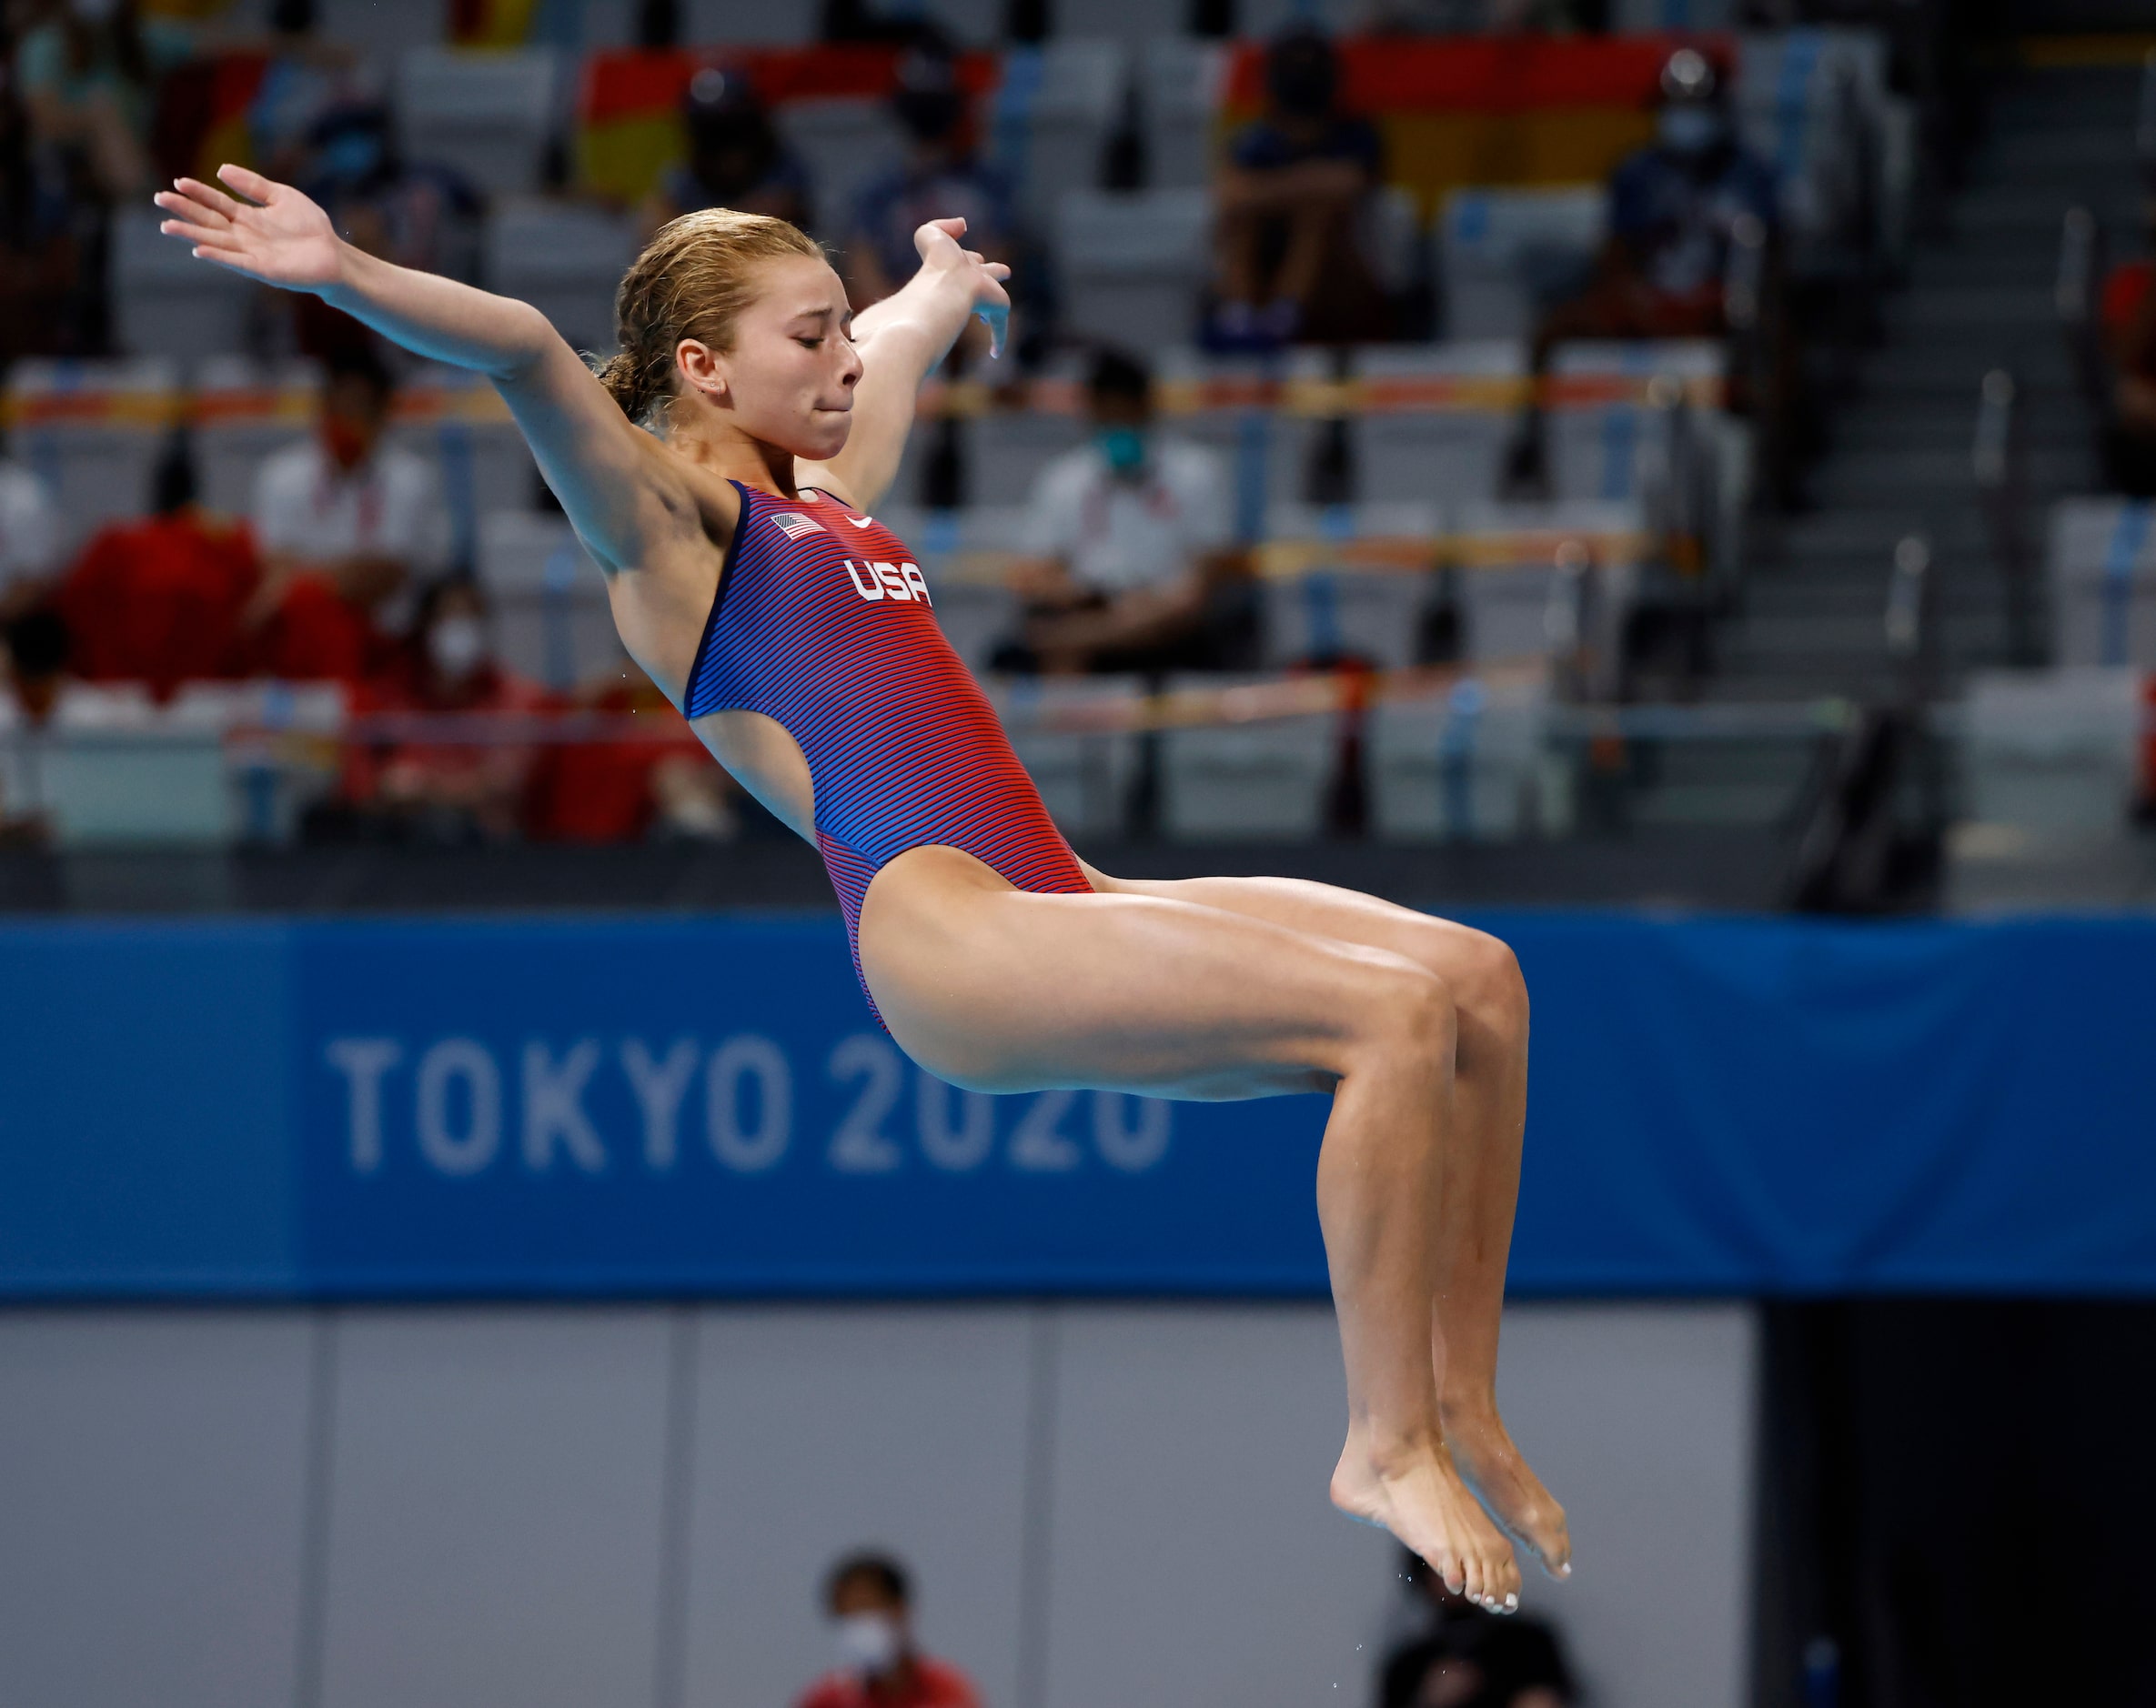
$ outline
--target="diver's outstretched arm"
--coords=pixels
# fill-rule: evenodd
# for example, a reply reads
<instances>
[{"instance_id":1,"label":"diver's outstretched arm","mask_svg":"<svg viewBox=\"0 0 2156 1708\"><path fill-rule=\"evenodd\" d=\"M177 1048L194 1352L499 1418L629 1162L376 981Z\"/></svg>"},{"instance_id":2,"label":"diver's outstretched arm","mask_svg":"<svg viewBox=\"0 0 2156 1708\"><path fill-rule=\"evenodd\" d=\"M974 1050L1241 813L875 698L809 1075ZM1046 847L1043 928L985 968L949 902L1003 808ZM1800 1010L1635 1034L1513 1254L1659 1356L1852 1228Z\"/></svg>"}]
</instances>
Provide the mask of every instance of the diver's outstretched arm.
<instances>
[{"instance_id":1,"label":"diver's outstretched arm","mask_svg":"<svg viewBox=\"0 0 2156 1708\"><path fill-rule=\"evenodd\" d=\"M724 481L706 494L692 487L692 472L628 420L609 393L537 308L439 276L394 266L340 240L325 211L300 192L235 166L218 171L222 186L184 177L154 199L167 216L160 229L192 245L194 255L273 286L315 295L410 351L487 376L502 395L579 537L608 570L647 565L668 546L706 532L710 510L739 499Z\"/></svg>"},{"instance_id":2,"label":"diver's outstretched arm","mask_svg":"<svg viewBox=\"0 0 2156 1708\"><path fill-rule=\"evenodd\" d=\"M822 464L799 464L796 476L801 484L823 487L864 511L879 502L896 476L922 381L940 364L977 309L1001 316L1010 306L1002 284L1010 269L962 247L962 217L929 222L914 233L922 265L904 287L857 315L851 329L864 366L852 407L852 421L844 449Z\"/></svg>"}]
</instances>

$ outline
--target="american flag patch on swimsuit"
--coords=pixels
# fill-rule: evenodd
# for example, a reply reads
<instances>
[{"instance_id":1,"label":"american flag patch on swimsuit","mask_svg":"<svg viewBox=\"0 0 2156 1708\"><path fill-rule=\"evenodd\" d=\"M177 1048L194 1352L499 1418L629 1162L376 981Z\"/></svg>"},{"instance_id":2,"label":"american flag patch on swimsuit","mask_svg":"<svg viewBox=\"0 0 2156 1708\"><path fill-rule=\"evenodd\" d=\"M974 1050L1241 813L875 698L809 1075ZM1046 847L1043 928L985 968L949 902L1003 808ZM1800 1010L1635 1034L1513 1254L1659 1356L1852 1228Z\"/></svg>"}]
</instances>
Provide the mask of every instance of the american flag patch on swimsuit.
<instances>
[{"instance_id":1,"label":"american flag patch on swimsuit","mask_svg":"<svg viewBox=\"0 0 2156 1708\"><path fill-rule=\"evenodd\" d=\"M826 532L820 523L802 514L791 512L781 512L771 516L771 522L791 539L797 540L809 534Z\"/></svg>"}]
</instances>

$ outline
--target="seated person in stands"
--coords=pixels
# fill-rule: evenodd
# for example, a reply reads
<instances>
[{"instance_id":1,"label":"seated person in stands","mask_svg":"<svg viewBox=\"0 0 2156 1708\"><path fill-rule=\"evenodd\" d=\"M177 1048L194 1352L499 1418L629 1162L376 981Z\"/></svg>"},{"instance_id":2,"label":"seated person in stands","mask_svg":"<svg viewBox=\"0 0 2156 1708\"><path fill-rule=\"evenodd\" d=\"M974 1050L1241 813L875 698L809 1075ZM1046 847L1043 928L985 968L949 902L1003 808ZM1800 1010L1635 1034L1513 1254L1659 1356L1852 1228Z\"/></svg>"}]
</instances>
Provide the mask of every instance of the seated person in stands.
<instances>
[{"instance_id":1,"label":"seated person in stands","mask_svg":"<svg viewBox=\"0 0 2156 1708\"><path fill-rule=\"evenodd\" d=\"M108 525L93 538L60 587L55 599L72 638L71 668L85 681L145 681L155 698L166 700L185 680L244 678L256 665L246 614L262 577L247 529L207 516L196 507L194 464L185 435L176 435L156 472L152 517Z\"/></svg>"},{"instance_id":2,"label":"seated person in stands","mask_svg":"<svg viewBox=\"0 0 2156 1708\"><path fill-rule=\"evenodd\" d=\"M651 837L700 840L730 840L740 830L732 780L713 760L680 713L640 667L625 657L615 678L578 696L576 708L644 727L604 738L551 744L539 758L527 824L533 839L600 844L640 841Z\"/></svg>"},{"instance_id":3,"label":"seated person in stands","mask_svg":"<svg viewBox=\"0 0 2156 1708\"><path fill-rule=\"evenodd\" d=\"M194 43L188 31L163 18L144 18L135 0L68 0L43 23L25 34L15 52L15 72L35 140L76 163L86 184L103 199L114 201L148 192L153 173L150 147L160 77L189 57Z\"/></svg>"},{"instance_id":4,"label":"seated person in stands","mask_svg":"<svg viewBox=\"0 0 2156 1708\"><path fill-rule=\"evenodd\" d=\"M464 739L408 739L369 747L355 744L348 757L343 792L346 806L363 828L436 842L503 841L519 836L537 753L527 730L471 728ZM434 582L422 594L413 629L387 670L367 682L357 697L357 709L369 713L468 714L533 713L544 708L544 694L494 661L486 604L477 583L460 577Z\"/></svg>"},{"instance_id":5,"label":"seated person in stands","mask_svg":"<svg viewBox=\"0 0 2156 1708\"><path fill-rule=\"evenodd\" d=\"M997 653L996 668L1055 674L1237 668L1255 628L1246 556L1234 546L1229 472L1210 450L1159 434L1154 425L1151 372L1135 357L1106 349L1095 357L1087 388L1093 441L1051 462L1036 481L1025 525L1025 562L1013 578L1027 608L1021 638Z\"/></svg>"},{"instance_id":6,"label":"seated person in stands","mask_svg":"<svg viewBox=\"0 0 2156 1708\"><path fill-rule=\"evenodd\" d=\"M684 95L681 112L688 149L687 160L669 169L643 212L647 232L681 215L710 207L725 207L781 218L806 228L811 224L811 186L806 170L786 147L746 70L709 65L695 72Z\"/></svg>"},{"instance_id":7,"label":"seated person in stands","mask_svg":"<svg viewBox=\"0 0 2156 1708\"><path fill-rule=\"evenodd\" d=\"M1609 186L1609 234L1586 288L1543 316L1532 343L1531 369L1543 375L1556 344L1574 340L1716 338L1728 332L1724 289L1735 236L1741 222L1754 221L1762 239L1773 233L1777 210L1773 170L1738 140L1718 75L1705 55L1688 46L1673 52L1661 72L1656 141L1620 162ZM1540 418L1532 413L1514 457L1513 478L1533 481L1541 477Z\"/></svg>"},{"instance_id":8,"label":"seated person in stands","mask_svg":"<svg viewBox=\"0 0 2156 1708\"><path fill-rule=\"evenodd\" d=\"M80 289L82 207L73 195L65 164L53 150L36 146L12 62L0 55L0 371L18 357L86 353L97 347L96 293Z\"/></svg>"},{"instance_id":9,"label":"seated person in stands","mask_svg":"<svg viewBox=\"0 0 2156 1708\"><path fill-rule=\"evenodd\" d=\"M904 1567L885 1554L866 1552L842 1559L832 1570L826 1582L825 1606L835 1630L839 1665L802 1695L798 1708L979 1708L979 1693L957 1667L922 1653L914 1644L910 1620L910 1584Z\"/></svg>"},{"instance_id":10,"label":"seated person in stands","mask_svg":"<svg viewBox=\"0 0 2156 1708\"><path fill-rule=\"evenodd\" d=\"M1577 1693L1554 1630L1527 1613L1500 1617L1452 1592L1416 1554L1405 1554L1405 1577L1427 1616L1422 1633L1395 1648L1385 1659L1380 1677L1377 1708L1566 1708Z\"/></svg>"},{"instance_id":11,"label":"seated person in stands","mask_svg":"<svg viewBox=\"0 0 2156 1708\"><path fill-rule=\"evenodd\" d=\"M55 608L48 606L34 608L0 626L0 664L5 667L0 684L0 713L12 708L16 739L0 739L0 846L34 845L46 841L50 829L45 793L45 772L24 738L42 730L51 720L68 678L70 639L65 621Z\"/></svg>"},{"instance_id":12,"label":"seated person in stands","mask_svg":"<svg viewBox=\"0 0 2156 1708\"><path fill-rule=\"evenodd\" d=\"M2103 442L2107 485L2136 498L2156 497L2156 185L2151 185L2144 203L2143 218L2149 235L2149 256L2114 266L2103 282L2099 316L2103 351L2111 368L2111 391Z\"/></svg>"},{"instance_id":13,"label":"seated person in stands","mask_svg":"<svg viewBox=\"0 0 2156 1708\"><path fill-rule=\"evenodd\" d=\"M1329 38L1310 25L1296 25L1271 43L1265 63L1266 112L1234 136L1214 186L1217 303L1208 341L1227 349L1272 347L1296 340L1335 344L1383 337L1389 332L1385 299L1361 243L1365 212L1382 175L1383 143L1373 123L1341 108L1339 59Z\"/></svg>"},{"instance_id":14,"label":"seated person in stands","mask_svg":"<svg viewBox=\"0 0 2156 1708\"><path fill-rule=\"evenodd\" d=\"M61 567L60 517L52 496L45 482L26 467L5 456L0 456L0 627L48 600Z\"/></svg>"},{"instance_id":15,"label":"seated person in stands","mask_svg":"<svg viewBox=\"0 0 2156 1708\"><path fill-rule=\"evenodd\" d=\"M865 183L856 198L842 260L851 304L857 312L893 292L918 266L912 234L928 219L958 216L966 219L965 244L992 261L1008 262L1013 238L1010 193L1001 175L977 156L972 119L953 50L932 33L926 33L899 61L892 110L909 137L905 159ZM984 329L974 324L961 347L982 336Z\"/></svg>"},{"instance_id":16,"label":"seated person in stands","mask_svg":"<svg viewBox=\"0 0 2156 1708\"><path fill-rule=\"evenodd\" d=\"M299 678L357 681L373 670L387 637L394 634L418 588L440 574L446 556L448 522L434 469L419 457L383 442L393 389L388 371L369 347L347 347L326 377L316 434L265 460L257 478L253 502L253 530L268 570L249 614L262 631L265 666L274 674Z\"/></svg>"}]
</instances>

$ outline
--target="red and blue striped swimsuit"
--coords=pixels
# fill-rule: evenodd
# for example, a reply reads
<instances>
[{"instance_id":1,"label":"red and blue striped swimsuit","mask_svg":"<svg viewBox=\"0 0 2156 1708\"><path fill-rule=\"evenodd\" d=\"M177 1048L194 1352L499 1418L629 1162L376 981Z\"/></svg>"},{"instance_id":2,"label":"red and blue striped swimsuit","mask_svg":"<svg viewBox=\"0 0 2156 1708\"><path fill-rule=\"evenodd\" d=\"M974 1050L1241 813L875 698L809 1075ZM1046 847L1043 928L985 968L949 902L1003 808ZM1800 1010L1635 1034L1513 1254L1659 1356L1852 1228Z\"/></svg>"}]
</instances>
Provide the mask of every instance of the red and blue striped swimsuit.
<instances>
[{"instance_id":1,"label":"red and blue striped swimsuit","mask_svg":"<svg viewBox=\"0 0 2156 1708\"><path fill-rule=\"evenodd\" d=\"M1012 748L989 701L942 634L921 571L892 532L817 491L787 500L736 483L742 507L682 700L690 719L721 710L748 710L771 717L799 743L813 783L816 839L844 914L858 978L860 909L871 879L890 860L918 845L952 846L976 857L1021 890L1089 894L1091 886Z\"/></svg>"}]
</instances>

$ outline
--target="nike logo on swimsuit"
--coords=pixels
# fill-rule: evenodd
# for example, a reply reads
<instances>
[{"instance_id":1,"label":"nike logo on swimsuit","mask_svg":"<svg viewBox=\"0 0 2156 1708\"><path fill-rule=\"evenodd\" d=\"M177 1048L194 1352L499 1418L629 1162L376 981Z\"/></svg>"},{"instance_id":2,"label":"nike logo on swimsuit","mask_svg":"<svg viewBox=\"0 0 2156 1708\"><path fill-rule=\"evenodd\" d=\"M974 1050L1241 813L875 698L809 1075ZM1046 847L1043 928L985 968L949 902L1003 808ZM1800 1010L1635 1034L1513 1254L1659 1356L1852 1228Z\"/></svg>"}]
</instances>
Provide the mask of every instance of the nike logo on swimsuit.
<instances>
[{"instance_id":1,"label":"nike logo on swimsuit","mask_svg":"<svg viewBox=\"0 0 2156 1708\"><path fill-rule=\"evenodd\" d=\"M857 527L864 528L874 525L874 517L858 517L841 510L846 520Z\"/></svg>"}]
</instances>

